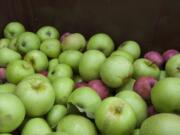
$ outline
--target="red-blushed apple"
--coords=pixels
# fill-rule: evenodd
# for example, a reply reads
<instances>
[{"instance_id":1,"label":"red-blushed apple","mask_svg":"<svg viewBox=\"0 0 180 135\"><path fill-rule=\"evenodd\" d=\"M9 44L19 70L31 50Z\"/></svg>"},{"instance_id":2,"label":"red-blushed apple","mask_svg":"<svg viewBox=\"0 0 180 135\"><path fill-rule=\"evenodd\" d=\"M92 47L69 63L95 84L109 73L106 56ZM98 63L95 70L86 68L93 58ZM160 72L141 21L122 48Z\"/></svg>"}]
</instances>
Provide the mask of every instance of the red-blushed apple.
<instances>
[{"instance_id":1,"label":"red-blushed apple","mask_svg":"<svg viewBox=\"0 0 180 135\"><path fill-rule=\"evenodd\" d=\"M0 68L0 80L5 80L6 78L6 72L5 74L6 70L5 68Z\"/></svg>"},{"instance_id":2,"label":"red-blushed apple","mask_svg":"<svg viewBox=\"0 0 180 135\"><path fill-rule=\"evenodd\" d=\"M89 86L88 83L84 82L78 82L75 84L75 88L86 87L87 86L88 87Z\"/></svg>"},{"instance_id":3,"label":"red-blushed apple","mask_svg":"<svg viewBox=\"0 0 180 135\"><path fill-rule=\"evenodd\" d=\"M148 116L151 116L157 114L157 112L154 106L152 105L151 104L148 108Z\"/></svg>"},{"instance_id":4,"label":"red-blushed apple","mask_svg":"<svg viewBox=\"0 0 180 135\"><path fill-rule=\"evenodd\" d=\"M100 80L92 80L88 82L89 87L90 87L96 91L101 98L102 99L103 99L109 96L109 91L107 86Z\"/></svg>"},{"instance_id":5,"label":"red-blushed apple","mask_svg":"<svg viewBox=\"0 0 180 135\"><path fill-rule=\"evenodd\" d=\"M62 34L60 38L60 40L62 43L65 38L66 37L70 35L72 33L68 32L66 32Z\"/></svg>"},{"instance_id":6,"label":"red-blushed apple","mask_svg":"<svg viewBox=\"0 0 180 135\"><path fill-rule=\"evenodd\" d=\"M148 59L160 67L163 65L164 61L164 60L160 53L156 51L150 51L146 53L145 52L144 58Z\"/></svg>"},{"instance_id":7,"label":"red-blushed apple","mask_svg":"<svg viewBox=\"0 0 180 135\"><path fill-rule=\"evenodd\" d=\"M169 49L171 50L168 50L163 53L163 57L165 61L168 61L170 58L179 53L179 51L174 49Z\"/></svg>"},{"instance_id":8,"label":"red-blushed apple","mask_svg":"<svg viewBox=\"0 0 180 135\"><path fill-rule=\"evenodd\" d=\"M143 99L148 100L150 99L151 95L151 91L153 87L157 82L158 81L154 78L150 76L143 76L145 77L141 77L136 80L134 84L133 90L139 94Z\"/></svg>"}]
</instances>

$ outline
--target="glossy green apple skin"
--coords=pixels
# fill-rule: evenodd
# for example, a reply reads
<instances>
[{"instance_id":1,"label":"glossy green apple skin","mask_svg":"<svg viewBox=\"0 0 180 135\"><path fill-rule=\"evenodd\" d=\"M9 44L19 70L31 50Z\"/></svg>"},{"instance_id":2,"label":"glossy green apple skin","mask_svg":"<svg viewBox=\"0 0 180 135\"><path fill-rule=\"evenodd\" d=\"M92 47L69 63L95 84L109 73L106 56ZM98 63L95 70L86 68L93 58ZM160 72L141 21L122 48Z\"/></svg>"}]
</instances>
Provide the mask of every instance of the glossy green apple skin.
<instances>
[{"instance_id":1,"label":"glossy green apple skin","mask_svg":"<svg viewBox=\"0 0 180 135\"><path fill-rule=\"evenodd\" d=\"M59 105L54 105L52 109L48 112L47 117L47 121L51 128L55 128L60 120L66 115L68 111L66 107L63 105L61 105L57 104Z\"/></svg>"},{"instance_id":2,"label":"glossy green apple skin","mask_svg":"<svg viewBox=\"0 0 180 135\"><path fill-rule=\"evenodd\" d=\"M117 88L117 92L121 91L132 90L133 90L133 87L136 80L132 78L131 78L119 88Z\"/></svg>"},{"instance_id":3,"label":"glossy green apple skin","mask_svg":"<svg viewBox=\"0 0 180 135\"><path fill-rule=\"evenodd\" d=\"M168 76L172 77L176 77L180 78L180 54L178 54L170 58L167 62L165 66L165 70L166 70Z\"/></svg>"},{"instance_id":4,"label":"glossy green apple skin","mask_svg":"<svg viewBox=\"0 0 180 135\"><path fill-rule=\"evenodd\" d=\"M79 63L79 72L80 76L84 79L82 80L88 81L92 80L97 79L100 77L99 73L101 65L103 64L106 58L104 54L101 52L97 50L89 50L85 52L82 57Z\"/></svg>"},{"instance_id":5,"label":"glossy green apple skin","mask_svg":"<svg viewBox=\"0 0 180 135\"><path fill-rule=\"evenodd\" d=\"M15 51L18 51L17 44L17 38L13 38L12 40L11 38L9 45L8 43L8 48Z\"/></svg>"},{"instance_id":6,"label":"glossy green apple skin","mask_svg":"<svg viewBox=\"0 0 180 135\"><path fill-rule=\"evenodd\" d=\"M49 39L58 39L60 34L59 33L59 32L55 27L51 26L44 26L40 28L37 32L37 34L42 41Z\"/></svg>"},{"instance_id":7,"label":"glossy green apple skin","mask_svg":"<svg viewBox=\"0 0 180 135\"><path fill-rule=\"evenodd\" d=\"M159 76L159 80L161 80L167 77L168 77L166 71L162 70L161 69Z\"/></svg>"},{"instance_id":8,"label":"glossy green apple skin","mask_svg":"<svg viewBox=\"0 0 180 135\"><path fill-rule=\"evenodd\" d=\"M86 45L86 40L84 36L82 34L78 33L75 33L71 34L65 37L62 42L62 47L63 51L68 50L76 50L83 51Z\"/></svg>"},{"instance_id":9,"label":"glossy green apple skin","mask_svg":"<svg viewBox=\"0 0 180 135\"><path fill-rule=\"evenodd\" d=\"M44 41L43 41L41 45L40 46L40 50L46 54L49 58L57 58L59 55L61 51L61 44L59 40L55 39L48 39Z\"/></svg>"},{"instance_id":10,"label":"glossy green apple skin","mask_svg":"<svg viewBox=\"0 0 180 135\"><path fill-rule=\"evenodd\" d=\"M21 55L15 51L12 50L8 48L1 48L0 51L0 67L6 67L8 63L10 63L12 61L21 59Z\"/></svg>"},{"instance_id":11,"label":"glossy green apple skin","mask_svg":"<svg viewBox=\"0 0 180 135\"><path fill-rule=\"evenodd\" d=\"M132 55L134 59L136 59L140 57L141 51L140 47L138 43L134 41L126 41L124 42L120 45L118 49L120 50L124 50L125 51L131 55Z\"/></svg>"},{"instance_id":12,"label":"glossy green apple skin","mask_svg":"<svg viewBox=\"0 0 180 135\"><path fill-rule=\"evenodd\" d=\"M151 94L151 100L153 104L158 112L180 112L180 82L180 78L173 78L169 77L162 80L158 81L152 89ZM168 99L170 100L167 100Z\"/></svg>"},{"instance_id":13,"label":"glossy green apple skin","mask_svg":"<svg viewBox=\"0 0 180 135\"><path fill-rule=\"evenodd\" d=\"M129 104L123 100L117 97L108 97L102 101L96 112L95 117L95 121L96 125L103 135L128 135L133 132L134 129L136 125L136 118L135 114L133 110Z\"/></svg>"},{"instance_id":14,"label":"glossy green apple skin","mask_svg":"<svg viewBox=\"0 0 180 135\"><path fill-rule=\"evenodd\" d=\"M52 131L48 124L44 119L40 118L33 118L28 121L27 122L22 130L21 135L44 135L52 132Z\"/></svg>"},{"instance_id":15,"label":"glossy green apple skin","mask_svg":"<svg viewBox=\"0 0 180 135\"><path fill-rule=\"evenodd\" d=\"M158 79L160 72L160 71L159 67L155 64L154 65L151 61L144 58L139 58L141 59L137 59L134 63L133 65L134 67L134 75L133 75L136 79L142 76L150 76L155 78Z\"/></svg>"},{"instance_id":16,"label":"glossy green apple skin","mask_svg":"<svg viewBox=\"0 0 180 135\"><path fill-rule=\"evenodd\" d=\"M30 75L34 74L34 70L32 66L27 62L23 60L15 60L17 61L13 61L8 64L6 71L6 77L8 81L8 82L16 84L20 82L21 80Z\"/></svg>"},{"instance_id":17,"label":"glossy green apple skin","mask_svg":"<svg viewBox=\"0 0 180 135\"><path fill-rule=\"evenodd\" d=\"M9 43L10 43L10 39L6 38L2 38L1 40L0 38L0 49L3 48L8 47Z\"/></svg>"},{"instance_id":18,"label":"glossy green apple skin","mask_svg":"<svg viewBox=\"0 0 180 135\"><path fill-rule=\"evenodd\" d=\"M12 23L8 23L5 28L4 31L4 36L7 38L12 39L18 37L21 33L25 32L25 27L19 22L10 22Z\"/></svg>"},{"instance_id":19,"label":"glossy green apple skin","mask_svg":"<svg viewBox=\"0 0 180 135\"><path fill-rule=\"evenodd\" d=\"M67 102L67 100L70 95L74 89L74 82L71 78L67 77L61 77L63 78L58 78L53 81L52 80L52 85L54 89L56 98L55 102L57 103L55 104L66 104Z\"/></svg>"},{"instance_id":20,"label":"glossy green apple skin","mask_svg":"<svg viewBox=\"0 0 180 135\"><path fill-rule=\"evenodd\" d=\"M79 63L81 58L83 55L80 51L74 50L69 50L62 52L59 57L59 63L62 63L70 65L72 69L76 72L78 72Z\"/></svg>"},{"instance_id":21,"label":"glossy green apple skin","mask_svg":"<svg viewBox=\"0 0 180 135\"><path fill-rule=\"evenodd\" d=\"M14 93L15 89L16 89L16 85L11 83L3 83L5 84L0 84L0 93Z\"/></svg>"},{"instance_id":22,"label":"glossy green apple skin","mask_svg":"<svg viewBox=\"0 0 180 135\"><path fill-rule=\"evenodd\" d=\"M174 114L166 113L159 113L161 114L157 114L150 117L144 121L140 129L140 135L179 135L180 133L180 127L179 129L180 121L180 116Z\"/></svg>"},{"instance_id":23,"label":"glossy green apple skin","mask_svg":"<svg viewBox=\"0 0 180 135\"><path fill-rule=\"evenodd\" d=\"M133 67L132 63L131 63L126 59L124 57L118 56L112 56L108 58L107 58L105 62L101 65L100 74L101 78L106 85L112 88L117 88L121 86L130 79L133 73Z\"/></svg>"},{"instance_id":24,"label":"glossy green apple skin","mask_svg":"<svg viewBox=\"0 0 180 135\"><path fill-rule=\"evenodd\" d=\"M48 74L48 78L52 81L58 78L65 77L67 77L72 78L73 74L73 72L70 66L66 64L60 64L56 65L52 70L49 70Z\"/></svg>"},{"instance_id":25,"label":"glossy green apple skin","mask_svg":"<svg viewBox=\"0 0 180 135\"><path fill-rule=\"evenodd\" d=\"M87 50L98 50L102 52L107 56L108 56L113 52L114 48L114 43L110 36L104 33L100 33L93 35L89 40L87 44Z\"/></svg>"},{"instance_id":26,"label":"glossy green apple skin","mask_svg":"<svg viewBox=\"0 0 180 135\"><path fill-rule=\"evenodd\" d=\"M6 133L14 131L22 122L24 120L25 114L25 109L23 104L20 99L16 96L12 94L6 93L1 93L0 96L0 118L1 124L0 129L0 133Z\"/></svg>"},{"instance_id":27,"label":"glossy green apple skin","mask_svg":"<svg viewBox=\"0 0 180 135\"><path fill-rule=\"evenodd\" d=\"M136 127L140 127L141 123L146 119L148 114L147 111L147 105L145 101L140 97L142 96L139 96L136 92L132 91L123 91L118 93L117 92L116 97L118 97L122 99L131 105L131 106L135 113L137 121L136 126Z\"/></svg>"},{"instance_id":28,"label":"glossy green apple skin","mask_svg":"<svg viewBox=\"0 0 180 135\"><path fill-rule=\"evenodd\" d=\"M135 129L133 133L130 135L140 135L140 129Z\"/></svg>"},{"instance_id":29,"label":"glossy green apple skin","mask_svg":"<svg viewBox=\"0 0 180 135\"><path fill-rule=\"evenodd\" d=\"M42 71L47 69L48 67L48 59L46 55L42 52L39 50L33 50L29 52L24 56L24 60L31 64L36 72Z\"/></svg>"},{"instance_id":30,"label":"glossy green apple skin","mask_svg":"<svg viewBox=\"0 0 180 135\"><path fill-rule=\"evenodd\" d=\"M27 115L33 117L41 116L47 113L53 106L55 99L55 94L52 86L47 78L39 74L35 74L30 76L29 76L20 82L17 86L15 93L21 100L25 106Z\"/></svg>"},{"instance_id":31,"label":"glossy green apple skin","mask_svg":"<svg viewBox=\"0 0 180 135\"><path fill-rule=\"evenodd\" d=\"M62 118L58 124L57 129L57 131L61 132L61 131L66 133L70 135L97 135L97 132L94 124L88 119L82 116L78 115L71 115L73 114L65 116L63 119Z\"/></svg>"},{"instance_id":32,"label":"glossy green apple skin","mask_svg":"<svg viewBox=\"0 0 180 135\"><path fill-rule=\"evenodd\" d=\"M39 38L35 33L31 32L25 32L23 33L18 37L17 42L17 46L18 50L22 53L26 53L32 50L36 50L40 48L40 40Z\"/></svg>"}]
</instances>

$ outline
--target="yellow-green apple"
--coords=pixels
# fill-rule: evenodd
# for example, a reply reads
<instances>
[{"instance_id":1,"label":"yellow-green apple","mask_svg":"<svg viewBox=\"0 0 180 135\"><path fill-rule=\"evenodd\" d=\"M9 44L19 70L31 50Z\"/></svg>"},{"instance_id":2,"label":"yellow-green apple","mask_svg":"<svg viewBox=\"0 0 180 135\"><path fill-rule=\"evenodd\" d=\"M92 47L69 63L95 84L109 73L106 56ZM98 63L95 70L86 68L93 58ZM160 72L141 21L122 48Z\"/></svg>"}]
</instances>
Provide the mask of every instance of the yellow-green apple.
<instances>
[{"instance_id":1,"label":"yellow-green apple","mask_svg":"<svg viewBox=\"0 0 180 135\"><path fill-rule=\"evenodd\" d=\"M0 93L14 93L15 89L16 89L16 85L11 83L3 83L5 84L0 84Z\"/></svg>"}]
</instances>

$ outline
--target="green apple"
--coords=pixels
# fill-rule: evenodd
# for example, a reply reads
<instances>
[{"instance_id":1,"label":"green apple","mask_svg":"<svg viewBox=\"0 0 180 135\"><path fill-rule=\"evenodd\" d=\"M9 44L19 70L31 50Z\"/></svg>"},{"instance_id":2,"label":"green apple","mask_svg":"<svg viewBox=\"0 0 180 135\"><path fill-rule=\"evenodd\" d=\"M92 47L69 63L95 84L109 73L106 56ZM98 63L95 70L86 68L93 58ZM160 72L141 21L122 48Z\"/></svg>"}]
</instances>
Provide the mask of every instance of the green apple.
<instances>
[{"instance_id":1,"label":"green apple","mask_svg":"<svg viewBox=\"0 0 180 135\"><path fill-rule=\"evenodd\" d=\"M136 117L134 112L131 106L126 102L120 98L116 97L107 97L109 98L105 98L97 109L96 112L95 117L95 121L96 125L103 135L128 135L133 132L134 129L136 125Z\"/></svg>"},{"instance_id":2,"label":"green apple","mask_svg":"<svg viewBox=\"0 0 180 135\"><path fill-rule=\"evenodd\" d=\"M140 129L135 129L133 133L130 135L140 135Z\"/></svg>"},{"instance_id":3,"label":"green apple","mask_svg":"<svg viewBox=\"0 0 180 135\"><path fill-rule=\"evenodd\" d=\"M135 92L133 91L123 91L118 93L117 92L116 97L118 97L122 99L131 105L131 106L135 113L137 121L136 123L136 127L140 127L141 123L146 119L148 114L147 111L147 105L145 101L141 98L142 97Z\"/></svg>"},{"instance_id":4,"label":"green apple","mask_svg":"<svg viewBox=\"0 0 180 135\"><path fill-rule=\"evenodd\" d=\"M59 63L62 63L70 65L72 69L76 72L78 72L79 63L81 58L83 54L79 51L75 50L69 50L62 52L59 57Z\"/></svg>"},{"instance_id":5,"label":"green apple","mask_svg":"<svg viewBox=\"0 0 180 135\"><path fill-rule=\"evenodd\" d=\"M37 34L42 41L46 40L47 39L58 39L59 37L59 32L55 27L51 26L44 26L40 28L37 32Z\"/></svg>"},{"instance_id":6,"label":"green apple","mask_svg":"<svg viewBox=\"0 0 180 135\"><path fill-rule=\"evenodd\" d=\"M61 51L61 45L59 40L55 39L48 39L44 41L43 41L41 45L40 46L40 50L46 54L49 58L57 58L59 55Z\"/></svg>"},{"instance_id":7,"label":"green apple","mask_svg":"<svg viewBox=\"0 0 180 135\"><path fill-rule=\"evenodd\" d=\"M100 97L92 88L88 87L81 87L76 89L75 89L69 97L68 99L68 103L69 103L77 107L77 109L81 112L85 112L88 117L90 118L94 118L95 111L98 109L100 102L101 104L101 99Z\"/></svg>"},{"instance_id":8,"label":"green apple","mask_svg":"<svg viewBox=\"0 0 180 135\"><path fill-rule=\"evenodd\" d=\"M15 89L16 89L16 85L11 83L3 83L5 84L0 84L0 93L14 93Z\"/></svg>"},{"instance_id":9,"label":"green apple","mask_svg":"<svg viewBox=\"0 0 180 135\"><path fill-rule=\"evenodd\" d=\"M21 81L17 86L15 93L21 100L25 106L27 115L33 117L41 116L47 113L53 106L55 99L55 93L51 84L48 79L44 76L39 74L36 74L29 76Z\"/></svg>"},{"instance_id":10,"label":"green apple","mask_svg":"<svg viewBox=\"0 0 180 135\"><path fill-rule=\"evenodd\" d=\"M59 105L54 105L52 109L48 112L47 117L47 121L51 128L55 128L60 120L67 114L67 108L63 105L61 105L57 104Z\"/></svg>"},{"instance_id":11,"label":"green apple","mask_svg":"<svg viewBox=\"0 0 180 135\"><path fill-rule=\"evenodd\" d=\"M33 51L29 51L24 57L24 60L31 64L33 66L34 70L38 72L41 71L46 70L48 67L48 59L47 57L42 51L38 50L31 50Z\"/></svg>"},{"instance_id":12,"label":"green apple","mask_svg":"<svg viewBox=\"0 0 180 135\"><path fill-rule=\"evenodd\" d=\"M126 41L124 42L120 45L118 49L121 50L125 51L131 55L132 55L133 58L136 59L140 57L141 51L140 46L137 42L133 41Z\"/></svg>"},{"instance_id":13,"label":"green apple","mask_svg":"<svg viewBox=\"0 0 180 135\"><path fill-rule=\"evenodd\" d=\"M64 132L52 132L45 135L70 135Z\"/></svg>"},{"instance_id":14,"label":"green apple","mask_svg":"<svg viewBox=\"0 0 180 135\"><path fill-rule=\"evenodd\" d=\"M157 82L152 89L151 94L151 100L153 104L158 112L180 112L180 82L180 78L173 78L170 77L163 79Z\"/></svg>"},{"instance_id":15,"label":"green apple","mask_svg":"<svg viewBox=\"0 0 180 135\"><path fill-rule=\"evenodd\" d=\"M180 116L174 114L166 113L159 113L161 114L157 114L150 117L143 122L142 125L140 129L140 134L138 135L180 135Z\"/></svg>"},{"instance_id":16,"label":"green apple","mask_svg":"<svg viewBox=\"0 0 180 135\"><path fill-rule=\"evenodd\" d=\"M48 71L50 71L54 70L54 69L59 63L58 59L56 58L52 59L49 61Z\"/></svg>"},{"instance_id":17,"label":"green apple","mask_svg":"<svg viewBox=\"0 0 180 135\"><path fill-rule=\"evenodd\" d=\"M0 51L0 67L6 67L8 63L10 63L12 61L21 59L21 55L19 53L8 48L1 48Z\"/></svg>"},{"instance_id":18,"label":"green apple","mask_svg":"<svg viewBox=\"0 0 180 135\"><path fill-rule=\"evenodd\" d=\"M30 75L34 74L34 70L32 66L27 62L23 60L16 60L14 61L9 63L6 70L6 77L8 81L8 82L16 84L18 83L24 78Z\"/></svg>"},{"instance_id":19,"label":"green apple","mask_svg":"<svg viewBox=\"0 0 180 135\"><path fill-rule=\"evenodd\" d=\"M101 65L100 74L101 78L106 85L112 88L117 88L121 86L128 81L131 77L133 73L133 67L132 63L127 60L126 58L119 56L112 56L108 58L107 58L105 62Z\"/></svg>"},{"instance_id":20,"label":"green apple","mask_svg":"<svg viewBox=\"0 0 180 135\"><path fill-rule=\"evenodd\" d=\"M114 46L115 46L113 41L110 36L104 33L98 33L94 35L89 39L89 40L87 44L87 50L98 50L102 52L107 56L108 56L113 52L114 48Z\"/></svg>"},{"instance_id":21,"label":"green apple","mask_svg":"<svg viewBox=\"0 0 180 135\"><path fill-rule=\"evenodd\" d=\"M99 74L101 65L103 64L106 58L104 54L100 51L96 50L89 50L85 52L82 57L79 63L79 72L80 76L84 79L83 80L87 81L97 79L101 76Z\"/></svg>"},{"instance_id":22,"label":"green apple","mask_svg":"<svg viewBox=\"0 0 180 135\"><path fill-rule=\"evenodd\" d=\"M0 38L0 49L3 48L8 47L9 43L10 43L10 39L6 38L2 38L1 40Z\"/></svg>"},{"instance_id":23,"label":"green apple","mask_svg":"<svg viewBox=\"0 0 180 135\"><path fill-rule=\"evenodd\" d=\"M133 77L137 79L138 78L144 76L150 76L155 78L158 79L160 72L160 70L158 66L149 60L144 58L139 58L141 59L137 59L134 63L133 66L134 64L134 73Z\"/></svg>"},{"instance_id":24,"label":"green apple","mask_svg":"<svg viewBox=\"0 0 180 135\"><path fill-rule=\"evenodd\" d=\"M73 114L65 116L63 119L62 118L58 124L57 129L58 132L64 132L68 134L69 135L97 135L97 132L94 124L88 119L82 116L78 115L71 115Z\"/></svg>"},{"instance_id":25,"label":"green apple","mask_svg":"<svg viewBox=\"0 0 180 135\"><path fill-rule=\"evenodd\" d=\"M6 93L0 93L0 133L6 133L14 131L17 127L19 127L23 120L24 120L25 114L25 109L23 104L20 99L16 96L12 94Z\"/></svg>"},{"instance_id":26,"label":"green apple","mask_svg":"<svg viewBox=\"0 0 180 135\"><path fill-rule=\"evenodd\" d=\"M47 122L42 118L33 118L28 121L27 122L22 130L21 135L45 135L52 132L52 131Z\"/></svg>"},{"instance_id":27,"label":"green apple","mask_svg":"<svg viewBox=\"0 0 180 135\"><path fill-rule=\"evenodd\" d=\"M17 38L13 38L12 40L11 38L9 45L8 43L8 48L14 50L14 51L18 51L17 44Z\"/></svg>"},{"instance_id":28,"label":"green apple","mask_svg":"<svg viewBox=\"0 0 180 135\"><path fill-rule=\"evenodd\" d=\"M174 56L169 59L166 64L165 67L166 72L168 76L175 77L179 77L180 79L180 54L178 54Z\"/></svg>"},{"instance_id":29,"label":"green apple","mask_svg":"<svg viewBox=\"0 0 180 135\"><path fill-rule=\"evenodd\" d=\"M117 92L122 91L129 90L133 90L133 87L136 80L132 78L130 78L127 82L122 85L121 87L117 88Z\"/></svg>"},{"instance_id":30,"label":"green apple","mask_svg":"<svg viewBox=\"0 0 180 135\"><path fill-rule=\"evenodd\" d=\"M35 33L31 32L25 32L23 33L18 37L17 42L17 46L18 50L22 53L26 53L32 50L36 50L40 48L40 40L39 38Z\"/></svg>"},{"instance_id":31,"label":"green apple","mask_svg":"<svg viewBox=\"0 0 180 135\"><path fill-rule=\"evenodd\" d=\"M166 71L162 70L161 69L159 76L159 80L161 80L167 77L167 75Z\"/></svg>"},{"instance_id":32,"label":"green apple","mask_svg":"<svg viewBox=\"0 0 180 135\"><path fill-rule=\"evenodd\" d=\"M60 64L56 65L52 70L49 70L48 74L48 78L52 81L58 78L63 77L67 77L71 78L73 76L73 72L70 66L66 64Z\"/></svg>"},{"instance_id":33,"label":"green apple","mask_svg":"<svg viewBox=\"0 0 180 135\"><path fill-rule=\"evenodd\" d=\"M86 45L86 40L84 36L82 34L78 33L74 33L70 34L68 36L64 37L63 41L62 42L62 47L63 51L68 50L76 50L83 51Z\"/></svg>"},{"instance_id":34,"label":"green apple","mask_svg":"<svg viewBox=\"0 0 180 135\"><path fill-rule=\"evenodd\" d=\"M62 78L58 78L52 81L52 85L54 89L55 93L55 98L56 96L55 102L58 104L66 104L67 102L67 100L70 95L74 89L74 82L71 78L65 77L60 77Z\"/></svg>"},{"instance_id":35,"label":"green apple","mask_svg":"<svg viewBox=\"0 0 180 135\"><path fill-rule=\"evenodd\" d=\"M8 23L5 27L4 32L4 36L7 38L12 39L18 37L21 33L25 32L25 27L19 22L12 22Z\"/></svg>"}]
</instances>

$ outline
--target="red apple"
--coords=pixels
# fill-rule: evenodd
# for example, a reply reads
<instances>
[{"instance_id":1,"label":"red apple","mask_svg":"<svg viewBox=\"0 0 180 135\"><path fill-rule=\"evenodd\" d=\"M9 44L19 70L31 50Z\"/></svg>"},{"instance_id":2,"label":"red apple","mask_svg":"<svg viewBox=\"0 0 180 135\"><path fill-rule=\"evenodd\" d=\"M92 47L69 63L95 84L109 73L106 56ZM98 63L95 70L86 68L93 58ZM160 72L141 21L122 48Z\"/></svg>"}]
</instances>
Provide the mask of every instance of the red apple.
<instances>
[{"instance_id":1,"label":"red apple","mask_svg":"<svg viewBox=\"0 0 180 135\"><path fill-rule=\"evenodd\" d=\"M171 50L168 50L163 53L163 57L165 61L169 61L167 60L169 59L173 56L179 53L180 52L174 49L169 49Z\"/></svg>"}]
</instances>

